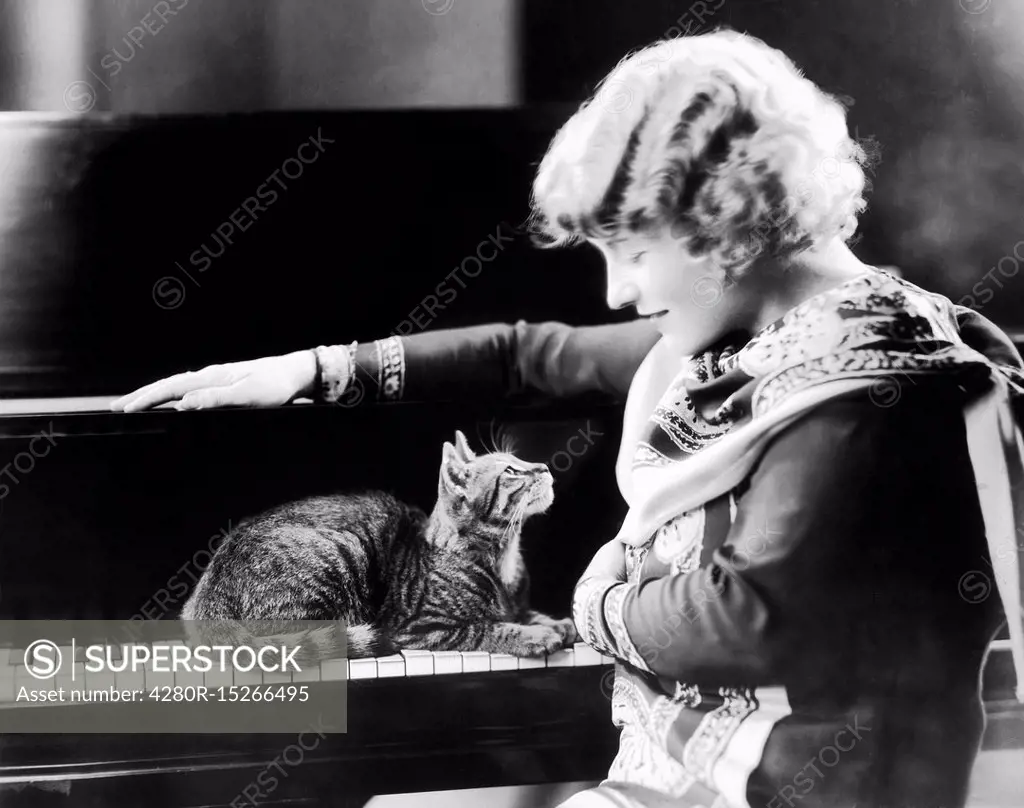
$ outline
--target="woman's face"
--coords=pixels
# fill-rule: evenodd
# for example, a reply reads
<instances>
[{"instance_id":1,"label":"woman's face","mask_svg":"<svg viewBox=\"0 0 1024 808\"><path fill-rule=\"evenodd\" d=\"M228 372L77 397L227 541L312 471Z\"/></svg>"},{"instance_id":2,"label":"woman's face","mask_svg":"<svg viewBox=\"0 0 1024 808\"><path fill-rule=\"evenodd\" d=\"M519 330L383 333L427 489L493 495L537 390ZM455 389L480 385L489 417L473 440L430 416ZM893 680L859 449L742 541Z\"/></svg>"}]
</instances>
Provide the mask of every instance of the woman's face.
<instances>
[{"instance_id":1,"label":"woman's face","mask_svg":"<svg viewBox=\"0 0 1024 808\"><path fill-rule=\"evenodd\" d=\"M613 310L633 305L641 316L651 318L662 335L683 355L699 352L728 332L741 326L741 300L728 276L708 259L692 257L678 240L664 232L657 236L628 234L611 239L590 241L605 257L607 278L607 303Z\"/></svg>"}]
</instances>

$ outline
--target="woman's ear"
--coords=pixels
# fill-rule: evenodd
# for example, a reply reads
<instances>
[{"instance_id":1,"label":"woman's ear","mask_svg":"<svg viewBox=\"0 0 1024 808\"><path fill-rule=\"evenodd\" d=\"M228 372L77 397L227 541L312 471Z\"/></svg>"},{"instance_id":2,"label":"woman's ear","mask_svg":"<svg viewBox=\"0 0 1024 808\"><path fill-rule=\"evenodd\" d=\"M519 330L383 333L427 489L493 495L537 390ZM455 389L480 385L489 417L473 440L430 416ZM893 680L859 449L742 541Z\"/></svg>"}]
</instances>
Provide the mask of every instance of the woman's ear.
<instances>
[{"instance_id":1,"label":"woman's ear","mask_svg":"<svg viewBox=\"0 0 1024 808\"><path fill-rule=\"evenodd\" d=\"M464 462L471 462L476 456L469 446L468 442L465 436L461 431L457 430L455 436L457 452Z\"/></svg>"}]
</instances>

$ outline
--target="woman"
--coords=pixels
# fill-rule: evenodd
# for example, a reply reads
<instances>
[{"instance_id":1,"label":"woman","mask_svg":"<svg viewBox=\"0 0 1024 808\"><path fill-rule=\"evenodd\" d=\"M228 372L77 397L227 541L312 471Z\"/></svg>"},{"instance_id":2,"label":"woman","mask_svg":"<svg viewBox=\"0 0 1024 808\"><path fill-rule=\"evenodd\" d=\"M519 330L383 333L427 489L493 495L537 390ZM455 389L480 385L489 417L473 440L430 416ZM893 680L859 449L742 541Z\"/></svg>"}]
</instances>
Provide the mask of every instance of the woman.
<instances>
[{"instance_id":1,"label":"woman","mask_svg":"<svg viewBox=\"0 0 1024 808\"><path fill-rule=\"evenodd\" d=\"M534 187L534 230L548 246L587 242L606 258L608 305L635 308L642 319L626 325L587 329L519 324L380 340L372 346L341 346L212 368L155 383L114 403L127 411L176 400L179 408L282 403L304 394L342 403L373 388L378 399L447 394L457 387L483 391L535 389L559 396L589 389L628 392L617 482L631 509L619 535L601 548L575 588L573 614L583 638L617 660L612 719L622 727L620 749L604 784L570 798L565 806L885 806L913 808L962 806L985 722L978 681L986 650L1004 615L996 602L960 596L964 577L982 561L993 564L1019 671L1024 670L1016 525L1022 444L1007 405L1021 378L1021 360L1009 340L982 317L861 262L847 246L864 205L864 151L849 138L843 107L805 78L784 55L749 37L722 31L657 44L624 60L559 132L540 166Z\"/></svg>"}]
</instances>

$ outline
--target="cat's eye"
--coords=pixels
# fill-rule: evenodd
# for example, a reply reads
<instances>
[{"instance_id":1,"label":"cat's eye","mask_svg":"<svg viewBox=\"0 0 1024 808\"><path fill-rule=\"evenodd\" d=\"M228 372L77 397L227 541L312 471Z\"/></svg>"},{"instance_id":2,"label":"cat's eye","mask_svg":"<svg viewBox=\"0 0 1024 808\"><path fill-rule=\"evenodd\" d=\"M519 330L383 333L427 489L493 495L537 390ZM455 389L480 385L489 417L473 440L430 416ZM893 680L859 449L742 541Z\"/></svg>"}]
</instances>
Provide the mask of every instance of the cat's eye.
<instances>
[{"instance_id":1,"label":"cat's eye","mask_svg":"<svg viewBox=\"0 0 1024 808\"><path fill-rule=\"evenodd\" d=\"M513 467L506 467L503 473L509 476L526 476L526 472L520 470Z\"/></svg>"}]
</instances>

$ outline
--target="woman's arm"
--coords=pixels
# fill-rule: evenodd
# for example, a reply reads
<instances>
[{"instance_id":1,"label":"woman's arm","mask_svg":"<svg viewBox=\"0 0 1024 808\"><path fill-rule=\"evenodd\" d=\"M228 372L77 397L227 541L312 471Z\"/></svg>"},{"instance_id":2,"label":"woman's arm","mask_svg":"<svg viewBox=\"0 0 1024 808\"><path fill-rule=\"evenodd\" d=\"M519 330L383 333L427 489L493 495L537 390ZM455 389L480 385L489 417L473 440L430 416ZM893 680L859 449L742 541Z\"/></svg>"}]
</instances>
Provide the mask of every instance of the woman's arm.
<instances>
[{"instance_id":1,"label":"woman's arm","mask_svg":"<svg viewBox=\"0 0 1024 808\"><path fill-rule=\"evenodd\" d=\"M524 393L560 398L596 391L624 400L635 371L659 336L649 321L641 320L621 324L575 327L556 322L501 324L427 332L405 337L396 336L352 346L339 345L246 361L215 365L156 381L112 402L115 410L136 411L177 400L177 409L202 409L231 406L275 406L303 397L350 406L364 403L394 401L448 401L466 398L497 399Z\"/></svg>"},{"instance_id":2,"label":"woman's arm","mask_svg":"<svg viewBox=\"0 0 1024 808\"><path fill-rule=\"evenodd\" d=\"M621 324L575 327L556 322L503 324L434 331L406 337L394 337L358 346L354 356L356 372L355 390L362 389L372 401L413 400L497 399L524 393L559 398L588 393L601 393L624 400L635 371L659 336L648 321L640 320Z\"/></svg>"},{"instance_id":3,"label":"woman's arm","mask_svg":"<svg viewBox=\"0 0 1024 808\"><path fill-rule=\"evenodd\" d=\"M818 676L841 655L855 654L857 632L874 631L880 623L898 634L898 625L913 625L913 617L957 609L957 568L951 558L968 559L970 543L980 529L978 513L969 500L972 476L962 437L962 418L954 407L932 402L939 412L934 418L907 402L886 410L862 399L827 403L779 435L766 451L740 499L727 539L703 569L626 584L606 577L581 580L574 598L574 616L584 638L602 651L669 680L720 686L771 684L796 671ZM943 566L951 570L940 600L917 582Z\"/></svg>"}]
</instances>

